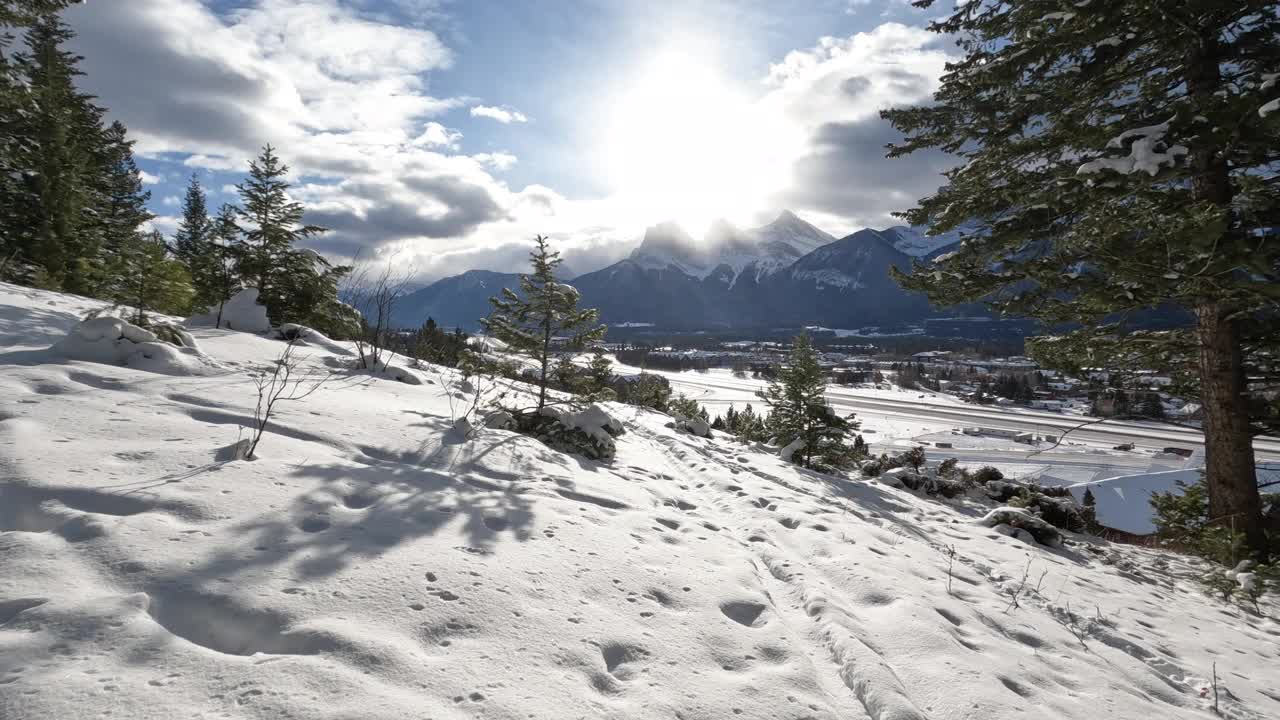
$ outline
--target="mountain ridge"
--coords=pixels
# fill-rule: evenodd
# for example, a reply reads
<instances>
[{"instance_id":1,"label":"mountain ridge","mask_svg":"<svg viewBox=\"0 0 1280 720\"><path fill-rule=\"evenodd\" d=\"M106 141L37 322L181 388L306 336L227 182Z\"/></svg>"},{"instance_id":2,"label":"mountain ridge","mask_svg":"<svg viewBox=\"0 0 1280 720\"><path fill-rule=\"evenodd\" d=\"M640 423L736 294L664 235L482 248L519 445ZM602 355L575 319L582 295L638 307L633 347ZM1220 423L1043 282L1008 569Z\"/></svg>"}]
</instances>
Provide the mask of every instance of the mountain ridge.
<instances>
[{"instance_id":1,"label":"mountain ridge","mask_svg":"<svg viewBox=\"0 0 1280 720\"><path fill-rule=\"evenodd\" d=\"M603 323L642 323L673 330L762 327L819 324L839 327L918 322L933 314L924 296L901 289L888 273L892 266L909 273L913 260L928 261L926 255L959 241L958 234L928 239L920 229L897 226L882 230L864 229L838 239L787 210L765 225L741 230L723 219L713 222L700 242L672 220L649 226L641 242L628 257L603 268L576 276L568 281L582 293L584 304L600 309ZM474 328L489 309L488 298L505 287L518 288L519 274L473 270L438 281L402 298L393 319L398 326L417 327L430 315L441 325Z\"/></svg>"}]
</instances>

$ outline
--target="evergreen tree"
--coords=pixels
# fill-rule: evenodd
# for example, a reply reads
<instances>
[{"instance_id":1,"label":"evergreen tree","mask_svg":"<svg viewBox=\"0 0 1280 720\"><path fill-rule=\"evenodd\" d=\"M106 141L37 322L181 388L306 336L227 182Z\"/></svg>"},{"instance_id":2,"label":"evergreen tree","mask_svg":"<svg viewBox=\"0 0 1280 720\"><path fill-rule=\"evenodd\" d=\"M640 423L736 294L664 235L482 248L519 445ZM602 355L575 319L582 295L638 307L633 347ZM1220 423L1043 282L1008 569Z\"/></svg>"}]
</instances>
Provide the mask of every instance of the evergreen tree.
<instances>
[{"instance_id":1,"label":"evergreen tree","mask_svg":"<svg viewBox=\"0 0 1280 720\"><path fill-rule=\"evenodd\" d=\"M267 144L257 159L251 162L249 178L237 186L243 206L238 212L244 224L235 253L238 273L245 284L259 289L259 302L266 306L271 321L276 324L291 322L309 325L335 337L347 337L359 331L359 313L337 300L339 280L351 271L349 266L334 266L314 251L296 248L294 244L327 231L323 227L303 224L304 206L289 196L288 167L280 160L271 146Z\"/></svg>"},{"instance_id":2,"label":"evergreen tree","mask_svg":"<svg viewBox=\"0 0 1280 720\"><path fill-rule=\"evenodd\" d=\"M206 194L198 179L197 175L193 173L190 179L181 206L182 216L174 236L173 254L190 268L200 263L199 259L207 253L209 244L213 242L214 230L214 223L208 214Z\"/></svg>"},{"instance_id":3,"label":"evergreen tree","mask_svg":"<svg viewBox=\"0 0 1280 720\"><path fill-rule=\"evenodd\" d=\"M33 267L31 254L34 234L28 223L32 216L31 210L39 201L31 174L37 154L39 124L30 121L38 111L35 92L28 82L31 68L30 57L10 57L9 51L14 39L14 31L25 31L69 5L72 0L0 0L0 279L34 280L27 273Z\"/></svg>"},{"instance_id":4,"label":"evergreen tree","mask_svg":"<svg viewBox=\"0 0 1280 720\"><path fill-rule=\"evenodd\" d=\"M299 241L324 232L323 228L302 224L304 207L288 195L287 168L275 153L274 148L268 144L251 164L249 178L236 186L241 198L240 220L244 223L237 250L238 272L245 284L258 289L260 301L267 307L273 323L304 321L290 304L292 273L314 274L308 262L296 256L295 244Z\"/></svg>"},{"instance_id":5,"label":"evergreen tree","mask_svg":"<svg viewBox=\"0 0 1280 720\"><path fill-rule=\"evenodd\" d=\"M99 164L93 178L92 189L86 209L87 221L83 226L82 233L96 232L95 244L102 256L85 259L93 266L96 276L92 281L92 290L96 293L111 293L110 287L121 279L108 272L114 257L135 240L143 225L155 216L145 208L152 193L143 189L141 174L135 163L132 150L133 142L128 139L125 126L117 120L105 129L97 157Z\"/></svg>"},{"instance_id":6,"label":"evergreen tree","mask_svg":"<svg viewBox=\"0 0 1280 720\"><path fill-rule=\"evenodd\" d=\"M1096 499L1089 486L1087 486L1082 499L1082 504L1083 508L1081 512L1087 530L1091 532L1098 532L1101 528L1097 521L1096 503Z\"/></svg>"},{"instance_id":7,"label":"evergreen tree","mask_svg":"<svg viewBox=\"0 0 1280 720\"><path fill-rule=\"evenodd\" d=\"M603 348L598 347L593 350L592 357L588 365L587 371L589 392L594 396L604 399L616 399L616 393L612 388L613 378L612 363L605 354Z\"/></svg>"},{"instance_id":8,"label":"evergreen tree","mask_svg":"<svg viewBox=\"0 0 1280 720\"><path fill-rule=\"evenodd\" d=\"M852 448L853 454L858 457L866 457L869 453L869 449L862 435L858 433L855 437Z\"/></svg>"},{"instance_id":9,"label":"evergreen tree","mask_svg":"<svg viewBox=\"0 0 1280 720\"><path fill-rule=\"evenodd\" d=\"M779 369L767 388L757 394L770 406L769 427L783 446L800 439L805 445L791 456L794 461L806 468L827 468L848 466L851 450L845 441L847 433L857 427L857 423L839 417L827 403L825 397L825 383L816 353L806 334L795 337L787 365Z\"/></svg>"},{"instance_id":10,"label":"evergreen tree","mask_svg":"<svg viewBox=\"0 0 1280 720\"><path fill-rule=\"evenodd\" d=\"M18 256L20 263L36 266L40 277L33 280L48 287L87 294L93 289L93 264L98 258L100 233L89 231L85 209L91 205L95 170L100 169L104 145L101 124L102 110L75 87L75 78L82 74L77 67L81 58L63 48L75 34L54 15L39 16L25 34L26 51L12 57L23 103L7 129L13 134L5 146L14 153L5 160L18 175L8 184L6 197L0 199L0 212L10 252Z\"/></svg>"},{"instance_id":11,"label":"evergreen tree","mask_svg":"<svg viewBox=\"0 0 1280 720\"><path fill-rule=\"evenodd\" d=\"M933 104L883 113L906 136L890 156L938 147L961 158L940 190L903 216L942 233L971 222L981 226L947 260L898 280L941 304L986 300L1003 312L1082 327L1064 337L1030 342L1031 352L1045 364L1076 370L1083 364L1150 368L1174 374L1203 404L1210 518L1243 530L1254 553L1266 554L1266 542L1250 435L1264 424L1251 421L1248 377L1259 378L1258 387L1274 387L1280 369L1272 359L1280 352L1280 240L1280 186L1271 178L1280 141L1280 86L1274 73L1280 65L1280 6L1272 0L1194 0L1094 2L1071 12L1045 12L1057 3L973 0L932 23L930 29L956 39L964 57L948 65ZM1144 309L1173 305L1192 314L1194 327L1160 332L1132 331L1123 320Z\"/></svg>"},{"instance_id":12,"label":"evergreen tree","mask_svg":"<svg viewBox=\"0 0 1280 720\"><path fill-rule=\"evenodd\" d=\"M547 238L540 235L535 238L536 245L530 256L533 273L520 276L521 294L504 287L502 297L490 298L494 313L480 321L486 332L509 346L511 350L527 355L538 363L538 412L545 406L548 378L552 360L552 341L563 334L567 348L575 350L603 338L606 328L595 324L599 313L594 309L578 308L579 294L574 287L556 281L555 272L562 261L557 252L550 249Z\"/></svg>"},{"instance_id":13,"label":"evergreen tree","mask_svg":"<svg viewBox=\"0 0 1280 720\"><path fill-rule=\"evenodd\" d=\"M239 246L241 231L237 223L238 211L232 205L222 204L218 214L210 223L210 232L205 252L192 270L195 299L192 303L197 307L204 307L215 314L215 326L221 326L223 306L240 288L236 251Z\"/></svg>"},{"instance_id":14,"label":"evergreen tree","mask_svg":"<svg viewBox=\"0 0 1280 720\"><path fill-rule=\"evenodd\" d=\"M192 290L189 276L181 263L167 256L167 245L159 231L145 234L137 232L120 246L109 266L112 276L120 279L113 286L112 299L116 304L135 307L134 324L148 326L147 312L181 312L189 306Z\"/></svg>"}]
</instances>

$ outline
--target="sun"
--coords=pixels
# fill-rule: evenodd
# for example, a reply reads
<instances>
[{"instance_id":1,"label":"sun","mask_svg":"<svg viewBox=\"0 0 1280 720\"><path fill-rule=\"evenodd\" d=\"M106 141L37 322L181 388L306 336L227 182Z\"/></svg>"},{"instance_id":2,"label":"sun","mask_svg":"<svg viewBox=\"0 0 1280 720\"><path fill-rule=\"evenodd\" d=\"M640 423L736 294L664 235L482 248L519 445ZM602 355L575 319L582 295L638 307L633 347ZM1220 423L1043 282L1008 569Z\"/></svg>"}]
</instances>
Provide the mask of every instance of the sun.
<instances>
[{"instance_id":1,"label":"sun","mask_svg":"<svg viewBox=\"0 0 1280 720\"><path fill-rule=\"evenodd\" d=\"M712 66L685 52L667 51L654 56L631 79L608 108L602 157L609 182L637 213L653 222L674 218L696 235L717 217L737 217L752 212L752 206L769 186L770 172L759 151L767 141L768 132L752 103L716 74Z\"/></svg>"}]
</instances>

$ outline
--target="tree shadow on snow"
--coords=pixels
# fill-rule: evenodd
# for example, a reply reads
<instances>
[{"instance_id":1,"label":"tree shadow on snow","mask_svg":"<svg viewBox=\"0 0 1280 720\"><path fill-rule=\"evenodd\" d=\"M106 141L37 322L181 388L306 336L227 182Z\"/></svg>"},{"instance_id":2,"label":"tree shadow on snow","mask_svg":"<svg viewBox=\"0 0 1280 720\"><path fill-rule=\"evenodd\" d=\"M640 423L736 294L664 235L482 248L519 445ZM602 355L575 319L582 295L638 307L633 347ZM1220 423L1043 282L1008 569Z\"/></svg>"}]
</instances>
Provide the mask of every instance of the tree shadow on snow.
<instances>
[{"instance_id":1,"label":"tree shadow on snow","mask_svg":"<svg viewBox=\"0 0 1280 720\"><path fill-rule=\"evenodd\" d=\"M266 512L231 529L241 539L188 572L194 581L228 578L257 569L293 565L289 575L312 579L330 576L362 561L380 556L400 546L437 533L456 532L463 551L487 554L506 536L523 542L531 537L534 511L526 488L469 474L448 474L437 470L387 462L369 466L338 463L299 466L291 476L319 480L322 484L294 498L286 510Z\"/></svg>"}]
</instances>

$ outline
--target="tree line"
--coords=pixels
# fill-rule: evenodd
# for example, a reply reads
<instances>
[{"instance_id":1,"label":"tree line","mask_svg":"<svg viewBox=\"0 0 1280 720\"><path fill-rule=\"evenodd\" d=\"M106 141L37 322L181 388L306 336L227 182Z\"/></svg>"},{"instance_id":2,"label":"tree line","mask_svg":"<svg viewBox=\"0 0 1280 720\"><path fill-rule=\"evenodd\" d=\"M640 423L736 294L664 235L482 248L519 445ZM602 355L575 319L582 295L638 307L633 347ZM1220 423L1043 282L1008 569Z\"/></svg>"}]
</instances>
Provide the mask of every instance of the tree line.
<instances>
[{"instance_id":1,"label":"tree line","mask_svg":"<svg viewBox=\"0 0 1280 720\"><path fill-rule=\"evenodd\" d=\"M350 270L296 244L325 230L303 222L304 206L289 196L288 169L269 144L250 165L247 179L236 186L239 204L223 204L215 215L208 212L206 193L194 175L183 200L181 222L171 240L149 227L155 216L146 209L150 197L134 157L134 144L122 122L105 120L109 111L77 86L82 58L66 48L74 34L57 13L71 3L52 0L8 0L0 4L0 23L11 30L0 38L0 280L103 299L137 309L133 320L145 325L148 312L183 314L208 311L218 316L224 303L242 288L254 287L272 322L305 324L342 338L359 327L359 314L338 300L338 283ZM15 32L22 34L21 48L14 49Z\"/></svg>"}]
</instances>

